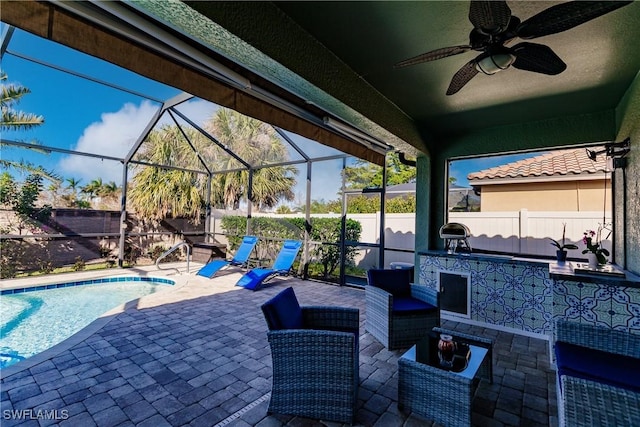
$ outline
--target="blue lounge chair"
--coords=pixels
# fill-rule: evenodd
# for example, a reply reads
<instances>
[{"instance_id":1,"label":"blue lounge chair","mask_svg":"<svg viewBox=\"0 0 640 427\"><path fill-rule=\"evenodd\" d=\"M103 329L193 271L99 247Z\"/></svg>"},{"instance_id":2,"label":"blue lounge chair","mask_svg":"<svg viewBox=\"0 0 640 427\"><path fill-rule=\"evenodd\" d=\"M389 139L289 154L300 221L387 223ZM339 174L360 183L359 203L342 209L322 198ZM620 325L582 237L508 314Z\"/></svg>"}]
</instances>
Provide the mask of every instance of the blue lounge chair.
<instances>
[{"instance_id":1,"label":"blue lounge chair","mask_svg":"<svg viewBox=\"0 0 640 427\"><path fill-rule=\"evenodd\" d=\"M285 240L281 249L272 267L270 268L256 268L251 270L244 274L236 284L238 286L255 291L261 287L264 282L277 275L284 275L288 274L293 264L302 245L302 241L290 240Z\"/></svg>"},{"instance_id":2,"label":"blue lounge chair","mask_svg":"<svg viewBox=\"0 0 640 427\"><path fill-rule=\"evenodd\" d=\"M211 278L219 271L223 268L230 266L245 266L249 259L251 253L254 249L258 240L258 238L254 236L245 236L243 239L241 244L237 250L235 256L230 261L224 260L215 260L210 262L201 268L196 274L204 277Z\"/></svg>"}]
</instances>

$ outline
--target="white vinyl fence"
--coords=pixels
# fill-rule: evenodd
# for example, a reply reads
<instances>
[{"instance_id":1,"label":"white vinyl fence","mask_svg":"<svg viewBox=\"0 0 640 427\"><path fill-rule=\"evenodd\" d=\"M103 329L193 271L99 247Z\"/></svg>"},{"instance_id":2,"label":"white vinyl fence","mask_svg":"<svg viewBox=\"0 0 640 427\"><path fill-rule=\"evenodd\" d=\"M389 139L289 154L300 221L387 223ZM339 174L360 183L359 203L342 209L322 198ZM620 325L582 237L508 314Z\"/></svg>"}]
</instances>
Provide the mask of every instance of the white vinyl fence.
<instances>
[{"instance_id":1,"label":"white vinyl fence","mask_svg":"<svg viewBox=\"0 0 640 427\"><path fill-rule=\"evenodd\" d=\"M603 246L611 251L611 237L608 232L611 228L611 217L607 216L603 221L602 212L579 212L573 211L551 212L522 210L513 212L459 212L449 213L449 221L462 223L468 226L472 235L470 242L472 248L511 253L542 255L555 255L556 248L550 244L550 238L560 241L562 237L563 224L566 224L566 243L575 243L580 249L569 252L569 257L582 257L581 253L584 246L582 239L586 230L597 230L600 225L608 225L602 232Z\"/></svg>"},{"instance_id":2,"label":"white vinyl fence","mask_svg":"<svg viewBox=\"0 0 640 427\"><path fill-rule=\"evenodd\" d=\"M582 242L583 234L586 230L596 230L603 222L602 212L577 212L573 211L551 212L521 210L509 212L449 212L449 222L458 222L468 226L472 235L470 242L473 249L477 249L527 255L555 256L556 248L550 244L549 238L561 241L563 226L566 222L566 243L573 243L579 246L578 250L569 251L569 258L579 258L584 257L581 253L584 246ZM415 245L415 216L412 212L405 214L387 214L385 220L385 244L386 248L414 250ZM359 221L362 226L361 243L379 243L380 213L371 214L349 214L348 218ZM355 260L360 268L370 268L377 258L372 249L362 249ZM385 257L387 263L396 261L413 262L413 255L399 252L387 251ZM611 251L611 236L606 228L602 234L603 246ZM258 213L253 216L290 217L303 216L303 214L268 214ZM339 214L323 214L312 216L323 217L339 217ZM605 222L610 228L611 217L607 215ZM215 231L222 234L218 221Z\"/></svg>"}]
</instances>

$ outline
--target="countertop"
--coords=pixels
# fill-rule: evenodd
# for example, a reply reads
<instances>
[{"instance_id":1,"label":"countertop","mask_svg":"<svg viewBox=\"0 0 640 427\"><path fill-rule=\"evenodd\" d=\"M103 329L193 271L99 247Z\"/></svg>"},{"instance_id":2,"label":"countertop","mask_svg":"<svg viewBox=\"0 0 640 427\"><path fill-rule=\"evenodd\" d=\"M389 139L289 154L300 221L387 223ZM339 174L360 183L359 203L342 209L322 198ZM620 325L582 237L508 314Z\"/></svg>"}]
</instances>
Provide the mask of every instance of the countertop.
<instances>
[{"instance_id":1,"label":"countertop","mask_svg":"<svg viewBox=\"0 0 640 427\"><path fill-rule=\"evenodd\" d=\"M616 272L624 274L624 276L607 274L601 271L595 272L586 272L576 271L577 263L573 261L568 261L563 263L559 263L554 260L544 259L528 258L506 255L499 255L479 253L457 253L451 254L445 251L437 250L431 251L420 251L417 255L463 258L473 260L491 262L501 262L508 263L512 262L534 264L545 264L549 266L549 275L552 279L573 281L587 283L593 283L629 287L640 288L640 276L623 269L613 263L611 266Z\"/></svg>"}]
</instances>

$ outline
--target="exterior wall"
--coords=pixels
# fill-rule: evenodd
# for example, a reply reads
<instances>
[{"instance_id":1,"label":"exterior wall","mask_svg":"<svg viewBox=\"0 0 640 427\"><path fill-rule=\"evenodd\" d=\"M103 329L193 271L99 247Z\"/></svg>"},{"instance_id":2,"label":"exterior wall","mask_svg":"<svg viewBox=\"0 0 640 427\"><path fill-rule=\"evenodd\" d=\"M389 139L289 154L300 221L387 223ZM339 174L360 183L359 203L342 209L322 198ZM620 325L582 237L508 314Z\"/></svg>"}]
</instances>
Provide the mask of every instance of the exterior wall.
<instances>
[{"instance_id":1,"label":"exterior wall","mask_svg":"<svg viewBox=\"0 0 640 427\"><path fill-rule=\"evenodd\" d=\"M482 212L510 211L524 209L531 211L603 211L603 195L605 202L604 206L607 211L611 212L611 183L607 180L605 194L603 194L603 180L589 180L587 181L567 181L539 183L506 184L486 185L482 186L481 207Z\"/></svg>"},{"instance_id":2,"label":"exterior wall","mask_svg":"<svg viewBox=\"0 0 640 427\"><path fill-rule=\"evenodd\" d=\"M616 141L621 141L630 137L631 150L627 156L627 166L625 170L619 169L615 171L615 199L616 225L616 250L617 262L636 274L640 274L640 72L616 109L617 127L618 131Z\"/></svg>"}]
</instances>

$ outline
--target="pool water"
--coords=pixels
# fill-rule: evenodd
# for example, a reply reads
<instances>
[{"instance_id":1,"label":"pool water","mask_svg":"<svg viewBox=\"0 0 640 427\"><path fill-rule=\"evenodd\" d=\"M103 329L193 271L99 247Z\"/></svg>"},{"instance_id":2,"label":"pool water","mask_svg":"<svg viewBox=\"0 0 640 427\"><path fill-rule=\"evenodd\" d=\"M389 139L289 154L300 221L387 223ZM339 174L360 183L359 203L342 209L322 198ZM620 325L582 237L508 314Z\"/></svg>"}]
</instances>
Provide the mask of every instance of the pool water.
<instances>
[{"instance_id":1,"label":"pool water","mask_svg":"<svg viewBox=\"0 0 640 427\"><path fill-rule=\"evenodd\" d=\"M4 368L43 351L59 343L79 331L106 312L126 302L169 288L170 281L164 280L160 282L134 280L130 278L129 281L118 281L25 292L0 295L0 368Z\"/></svg>"}]
</instances>

